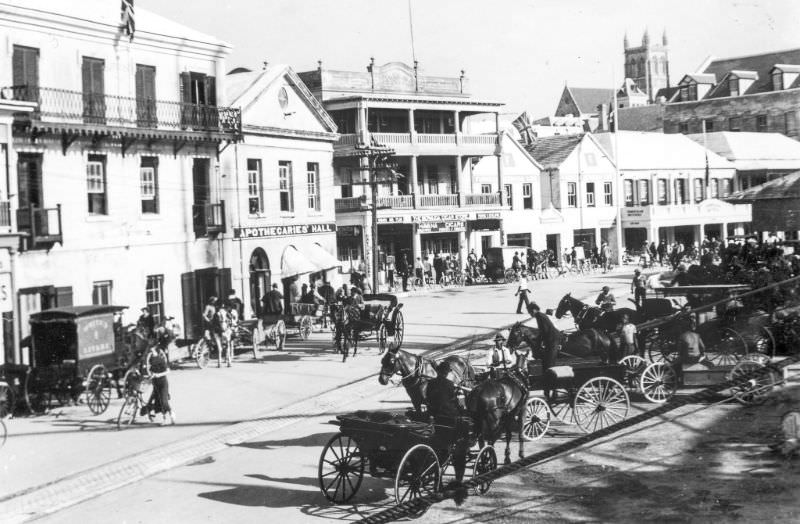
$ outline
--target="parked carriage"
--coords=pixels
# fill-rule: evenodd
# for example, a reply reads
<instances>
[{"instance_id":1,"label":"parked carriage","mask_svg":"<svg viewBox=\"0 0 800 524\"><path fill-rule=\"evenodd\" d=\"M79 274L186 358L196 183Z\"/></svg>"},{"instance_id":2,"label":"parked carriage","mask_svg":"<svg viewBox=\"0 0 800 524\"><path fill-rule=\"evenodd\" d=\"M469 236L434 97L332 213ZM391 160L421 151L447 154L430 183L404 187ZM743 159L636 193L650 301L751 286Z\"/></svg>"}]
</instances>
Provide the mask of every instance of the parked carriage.
<instances>
[{"instance_id":1,"label":"parked carriage","mask_svg":"<svg viewBox=\"0 0 800 524\"><path fill-rule=\"evenodd\" d=\"M513 268L513 258L515 253L519 253L522 260L526 248L517 246L504 246L502 247L492 247L485 250L485 254L487 261L486 277L490 280L501 283L515 282L518 278L518 274ZM521 266L520 272L523 270Z\"/></svg>"},{"instance_id":2,"label":"parked carriage","mask_svg":"<svg viewBox=\"0 0 800 524\"><path fill-rule=\"evenodd\" d=\"M326 313L324 305L300 303L291 303L288 313L282 314L266 314L262 316L263 324L263 329L267 331L274 327L283 332L284 336L293 332L302 340L307 340L314 331L322 329L325 323L325 315Z\"/></svg>"},{"instance_id":3,"label":"parked carriage","mask_svg":"<svg viewBox=\"0 0 800 524\"><path fill-rule=\"evenodd\" d=\"M400 348L402 344L404 335L404 317L402 311L403 304L399 303L396 295L390 294L363 294L364 306L360 313L350 305L334 305L334 328L332 334L334 344L337 350L342 352L346 356L351 346L357 351L358 342L368 340L374 337L378 343L380 353L384 352L390 341L395 348Z\"/></svg>"},{"instance_id":4,"label":"parked carriage","mask_svg":"<svg viewBox=\"0 0 800 524\"><path fill-rule=\"evenodd\" d=\"M401 412L360 412L337 416L337 420L330 422L339 426L339 432L330 439L323 449L318 466L318 480L321 491L328 500L336 504L346 504L358 491L366 472L372 477L393 479L395 502L399 504L432 494L442 488L442 478L449 474L454 446L454 428L437 424L412 420ZM473 438L473 449L468 452L466 472L471 471L473 478L497 468L497 458L494 448L488 445L476 450ZM474 488L475 494L484 494L490 489L490 483L483 483Z\"/></svg>"}]
</instances>

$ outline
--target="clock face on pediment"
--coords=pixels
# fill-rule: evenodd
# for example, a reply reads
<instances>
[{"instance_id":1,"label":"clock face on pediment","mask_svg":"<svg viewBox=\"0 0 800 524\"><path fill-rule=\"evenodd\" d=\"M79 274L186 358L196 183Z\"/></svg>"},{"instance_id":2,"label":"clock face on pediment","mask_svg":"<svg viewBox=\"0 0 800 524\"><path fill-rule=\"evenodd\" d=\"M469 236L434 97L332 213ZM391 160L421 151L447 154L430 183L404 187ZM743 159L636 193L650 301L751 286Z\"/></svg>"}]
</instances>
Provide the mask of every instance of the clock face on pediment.
<instances>
[{"instance_id":1,"label":"clock face on pediment","mask_svg":"<svg viewBox=\"0 0 800 524\"><path fill-rule=\"evenodd\" d=\"M289 100L288 93L285 87L282 87L278 93L278 101L280 106L282 110L286 110L289 104Z\"/></svg>"}]
</instances>

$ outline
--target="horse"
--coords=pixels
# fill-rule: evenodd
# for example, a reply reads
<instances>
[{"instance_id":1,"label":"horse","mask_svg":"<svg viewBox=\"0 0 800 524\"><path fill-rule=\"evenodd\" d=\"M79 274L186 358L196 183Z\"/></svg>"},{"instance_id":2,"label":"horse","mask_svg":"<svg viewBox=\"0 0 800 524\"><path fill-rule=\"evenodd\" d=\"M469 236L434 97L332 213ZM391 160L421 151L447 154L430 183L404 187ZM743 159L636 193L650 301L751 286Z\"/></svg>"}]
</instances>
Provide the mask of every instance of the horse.
<instances>
[{"instance_id":1,"label":"horse","mask_svg":"<svg viewBox=\"0 0 800 524\"><path fill-rule=\"evenodd\" d=\"M597 329L591 328L576 332L562 338L560 352L571 356L584 358L591 356L598 356L603 363L618 361L618 348L613 339L606 333ZM559 352L559 347L552 348L546 355L541 347L540 340L541 335L538 329L529 327L517 322L511 329L507 343L509 348L516 350L523 342L527 344L532 352L533 357L542 360L544 371L555 365Z\"/></svg>"},{"instance_id":2,"label":"horse","mask_svg":"<svg viewBox=\"0 0 800 524\"><path fill-rule=\"evenodd\" d=\"M349 347L352 342L353 346L353 358L357 353L357 338L358 334L354 326L360 319L360 309L356 306L351 304L342 303L331 305L330 312L333 323L334 333L334 342L335 352L342 352L342 362L345 362L349 353Z\"/></svg>"},{"instance_id":3,"label":"horse","mask_svg":"<svg viewBox=\"0 0 800 524\"><path fill-rule=\"evenodd\" d=\"M513 432L520 428L528 394L523 377L518 376L519 372L512 369L499 377L482 382L467 395L466 402L466 407L474 425L475 433L482 448L485 441L492 446L504 430L506 443L504 463L510 465L510 444ZM519 450L519 457L524 458L524 442L522 432L518 430Z\"/></svg>"},{"instance_id":4,"label":"horse","mask_svg":"<svg viewBox=\"0 0 800 524\"><path fill-rule=\"evenodd\" d=\"M427 406L426 388L429 381L436 377L435 363L427 358L398 348L390 347L381 360L381 369L379 375L379 384L386 385L389 381L390 377L396 374L400 375L403 384L411 400L415 411L421 414L423 405ZM451 371L448 377L456 386L471 386L476 378L474 370L467 360L457 355L450 355L444 359L450 366Z\"/></svg>"},{"instance_id":5,"label":"horse","mask_svg":"<svg viewBox=\"0 0 800 524\"><path fill-rule=\"evenodd\" d=\"M572 314L576 325L579 330L583 330L593 328L610 333L615 332L618 326L622 321L623 315L627 314L631 322L635 323L639 321L640 314L635 310L628 308L621 308L606 312L597 307L590 306L572 297L568 292L560 301L555 312L556 318L560 319L568 312Z\"/></svg>"}]
</instances>

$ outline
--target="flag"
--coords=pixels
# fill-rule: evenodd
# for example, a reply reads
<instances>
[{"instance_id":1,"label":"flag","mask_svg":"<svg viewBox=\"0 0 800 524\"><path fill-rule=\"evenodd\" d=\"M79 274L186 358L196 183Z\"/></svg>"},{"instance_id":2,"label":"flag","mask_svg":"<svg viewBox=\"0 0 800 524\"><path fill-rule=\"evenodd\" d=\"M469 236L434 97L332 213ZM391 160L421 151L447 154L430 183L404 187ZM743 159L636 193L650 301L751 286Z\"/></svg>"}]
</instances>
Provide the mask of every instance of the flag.
<instances>
[{"instance_id":1,"label":"flag","mask_svg":"<svg viewBox=\"0 0 800 524\"><path fill-rule=\"evenodd\" d=\"M517 129L525 143L526 144L532 144L535 140L532 128L532 124L529 117L526 112L522 112L511 124Z\"/></svg>"},{"instance_id":2,"label":"flag","mask_svg":"<svg viewBox=\"0 0 800 524\"><path fill-rule=\"evenodd\" d=\"M129 37L131 42L133 40L135 31L134 8L134 0L121 0L121 30L125 32Z\"/></svg>"}]
</instances>

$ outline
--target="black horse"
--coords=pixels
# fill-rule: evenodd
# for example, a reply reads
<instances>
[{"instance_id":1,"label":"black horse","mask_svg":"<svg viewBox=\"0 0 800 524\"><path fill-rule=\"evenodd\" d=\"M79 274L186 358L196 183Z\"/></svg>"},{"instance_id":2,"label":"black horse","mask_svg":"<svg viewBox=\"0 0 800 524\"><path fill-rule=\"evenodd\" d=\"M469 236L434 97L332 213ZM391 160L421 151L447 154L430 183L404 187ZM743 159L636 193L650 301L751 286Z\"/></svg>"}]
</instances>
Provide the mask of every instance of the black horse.
<instances>
[{"instance_id":1,"label":"black horse","mask_svg":"<svg viewBox=\"0 0 800 524\"><path fill-rule=\"evenodd\" d=\"M486 380L474 388L468 395L466 399L466 407L472 419L475 432L481 447L485 441L492 445L505 432L506 446L504 464L510 464L510 444L513 432L518 431L519 449L519 457L524 458L524 442L522 432L518 430L521 426L528 393L524 377L516 370L511 369L498 378Z\"/></svg>"},{"instance_id":2,"label":"black horse","mask_svg":"<svg viewBox=\"0 0 800 524\"><path fill-rule=\"evenodd\" d=\"M542 361L543 372L555 365L559 354L582 358L598 356L603 363L610 362L618 362L618 349L612 338L607 334L597 329L580 330L567 336L562 335L560 350L558 345L548 351L541 347L541 332L537 329L526 326L518 322L511 329L507 343L508 347L515 351L523 342L527 344L533 357Z\"/></svg>"},{"instance_id":3,"label":"black horse","mask_svg":"<svg viewBox=\"0 0 800 524\"><path fill-rule=\"evenodd\" d=\"M342 360L344 363L349 355L349 349L352 344L353 347L353 356L355 357L357 353L357 340L358 334L355 327L360 318L360 310L357 306L345 303L331 304L330 311L331 319L333 323L335 352L342 352Z\"/></svg>"},{"instance_id":4,"label":"black horse","mask_svg":"<svg viewBox=\"0 0 800 524\"><path fill-rule=\"evenodd\" d=\"M636 310L629 308L622 308L607 312L605 312L598 307L594 307L580 301L572 297L568 292L560 301L555 312L556 318L560 319L568 312L572 315L576 325L579 330L583 330L593 328L609 333L615 332L618 326L622 321L623 315L627 314L631 322L636 323L640 321L640 315Z\"/></svg>"},{"instance_id":5,"label":"black horse","mask_svg":"<svg viewBox=\"0 0 800 524\"><path fill-rule=\"evenodd\" d=\"M427 405L426 387L429 381L436 377L435 363L427 358L401 349L390 347L381 360L381 369L379 375L379 384L386 385L389 381L390 377L396 374L400 374L404 386L412 402L413 407L418 414L422 414L422 407ZM474 370L467 360L457 355L451 355L442 360L449 363L451 372L448 377L456 386L471 387L476 379Z\"/></svg>"}]
</instances>

